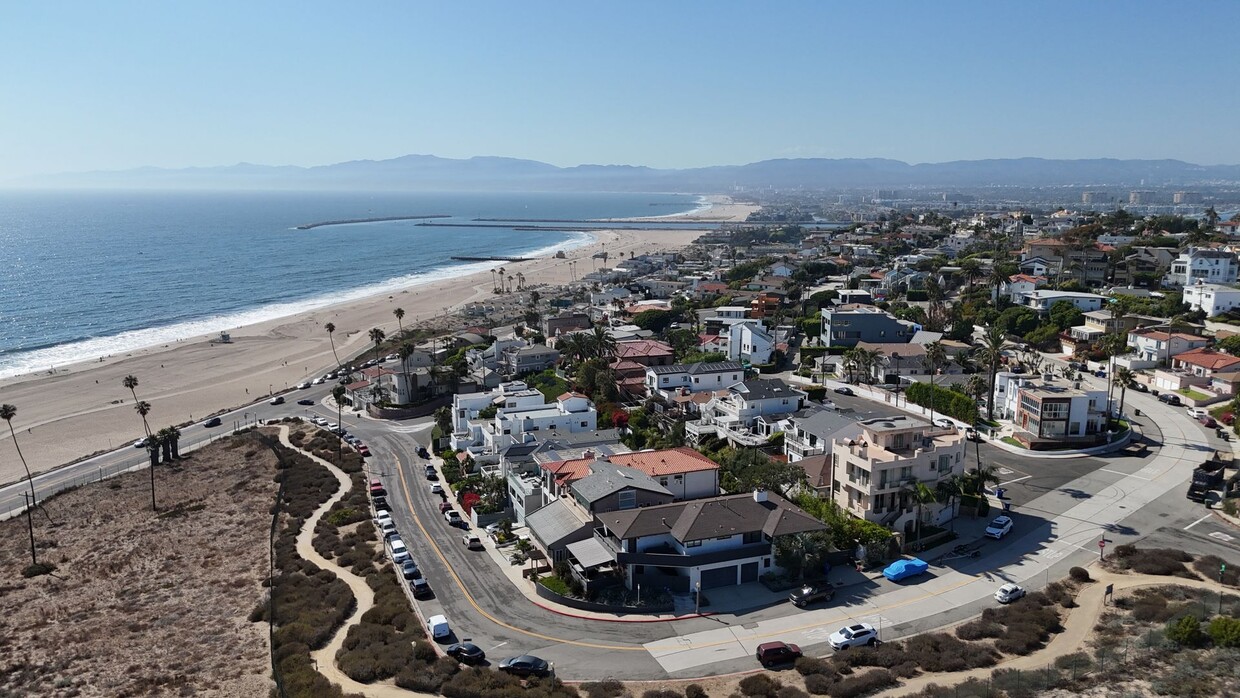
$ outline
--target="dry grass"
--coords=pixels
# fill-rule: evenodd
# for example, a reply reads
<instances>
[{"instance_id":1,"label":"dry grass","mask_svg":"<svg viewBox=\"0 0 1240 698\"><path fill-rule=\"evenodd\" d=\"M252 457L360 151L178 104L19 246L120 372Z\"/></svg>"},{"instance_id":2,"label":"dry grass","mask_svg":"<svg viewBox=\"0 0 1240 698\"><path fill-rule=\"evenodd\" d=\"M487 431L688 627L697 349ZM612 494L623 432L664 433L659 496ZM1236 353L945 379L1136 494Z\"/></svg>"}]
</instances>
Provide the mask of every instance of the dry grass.
<instances>
[{"instance_id":1,"label":"dry grass","mask_svg":"<svg viewBox=\"0 0 1240 698\"><path fill-rule=\"evenodd\" d=\"M30 563L25 518L0 522L0 695L81 696L185 695L206 696L262 696L272 687L266 625L248 622L247 615L265 593L261 583L267 576L269 511L276 491L273 454L246 435L202 449L175 467L160 466L155 480L161 516L151 513L148 472L138 472L68 492L45 503L47 516L36 518L36 536L43 558L57 565L54 574L24 580L20 571Z\"/></svg>"}]
</instances>

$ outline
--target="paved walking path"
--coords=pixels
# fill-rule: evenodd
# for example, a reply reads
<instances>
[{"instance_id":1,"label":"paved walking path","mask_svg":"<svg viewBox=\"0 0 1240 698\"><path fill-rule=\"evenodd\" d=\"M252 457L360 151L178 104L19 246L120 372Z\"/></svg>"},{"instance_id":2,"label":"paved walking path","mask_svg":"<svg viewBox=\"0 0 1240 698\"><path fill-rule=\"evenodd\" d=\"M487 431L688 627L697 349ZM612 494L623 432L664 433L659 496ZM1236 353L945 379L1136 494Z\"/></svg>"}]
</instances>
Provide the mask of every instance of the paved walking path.
<instances>
[{"instance_id":1,"label":"paved walking path","mask_svg":"<svg viewBox=\"0 0 1240 698\"><path fill-rule=\"evenodd\" d=\"M312 542L317 524L330 508L350 491L352 482L348 475L331 463L293 445L288 438L289 426L280 426L279 440L283 445L304 455L327 468L338 480L340 487L335 494L320 506L304 523L296 541L296 550L301 557L322 569L329 570L348 585L356 601L355 609L324 648L311 653L311 658L319 672L330 681L341 686L346 691L376 698L433 698L434 694L421 693L400 688L390 683L365 684L355 681L340 671L335 662L335 656L342 646L350 628L359 622L362 615L374 606L374 593L365 580L355 575L350 571L323 557L314 548Z\"/></svg>"},{"instance_id":2,"label":"paved walking path","mask_svg":"<svg viewBox=\"0 0 1240 698\"><path fill-rule=\"evenodd\" d=\"M1162 586L1185 586L1213 591L1224 590L1235 592L1235 587L1226 587L1210 580L1193 580L1162 576L1112 573L1095 569L1090 570L1096 580L1076 596L1077 607L1070 610L1063 624L1065 630L1053 637L1046 647L1029 655L1012 657L992 667L949 673L928 673L906 680L898 687L875 694L880 697L908 696L920 692L933 683L941 687L951 687L971 679L986 680L995 670L1006 669L1032 670L1045 668L1059 658L1086 649L1094 627L1107 607L1104 601L1106 586L1113 583L1115 592L1131 590L1139 587Z\"/></svg>"}]
</instances>

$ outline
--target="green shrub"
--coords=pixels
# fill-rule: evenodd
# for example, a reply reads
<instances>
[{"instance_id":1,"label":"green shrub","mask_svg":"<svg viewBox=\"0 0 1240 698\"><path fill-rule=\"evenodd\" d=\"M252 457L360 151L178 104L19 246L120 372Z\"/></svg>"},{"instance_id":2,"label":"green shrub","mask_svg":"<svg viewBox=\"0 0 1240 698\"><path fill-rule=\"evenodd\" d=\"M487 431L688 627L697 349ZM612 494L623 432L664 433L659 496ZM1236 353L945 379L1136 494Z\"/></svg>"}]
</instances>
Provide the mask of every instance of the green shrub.
<instances>
[{"instance_id":1,"label":"green shrub","mask_svg":"<svg viewBox=\"0 0 1240 698\"><path fill-rule=\"evenodd\" d=\"M1091 577L1088 571L1084 568L1073 566L1069 571L1069 576L1074 582L1083 583L1091 581Z\"/></svg>"},{"instance_id":2,"label":"green shrub","mask_svg":"<svg viewBox=\"0 0 1240 698\"><path fill-rule=\"evenodd\" d=\"M580 685L580 690L584 692L589 698L617 698L625 694L625 687L620 681L613 679L608 679L603 681L587 682Z\"/></svg>"},{"instance_id":3,"label":"green shrub","mask_svg":"<svg viewBox=\"0 0 1240 698\"><path fill-rule=\"evenodd\" d=\"M681 694L673 690L667 689L654 689L645 691L642 695L642 698L682 698Z\"/></svg>"},{"instance_id":4,"label":"green shrub","mask_svg":"<svg viewBox=\"0 0 1240 698\"><path fill-rule=\"evenodd\" d=\"M1219 616L1212 619L1207 628L1207 633L1216 646L1229 648L1240 647L1240 618L1225 616Z\"/></svg>"},{"instance_id":5,"label":"green shrub","mask_svg":"<svg viewBox=\"0 0 1240 698\"><path fill-rule=\"evenodd\" d=\"M1197 647L1203 644L1204 636L1201 630L1200 622L1195 616L1185 615L1177 620L1170 622L1165 630L1167 639L1184 647Z\"/></svg>"},{"instance_id":6,"label":"green shrub","mask_svg":"<svg viewBox=\"0 0 1240 698\"><path fill-rule=\"evenodd\" d=\"M824 674L811 674L804 677L807 691L814 695L827 695L835 682L835 678Z\"/></svg>"},{"instance_id":7,"label":"green shrub","mask_svg":"<svg viewBox=\"0 0 1240 698\"><path fill-rule=\"evenodd\" d=\"M932 406L936 412L956 419L969 425L975 424L977 419L977 403L967 396L938 385L932 386L928 383L915 382L905 390L906 399L910 402L926 407Z\"/></svg>"},{"instance_id":8,"label":"green shrub","mask_svg":"<svg viewBox=\"0 0 1240 698\"><path fill-rule=\"evenodd\" d=\"M795 663L795 668L797 672L804 676L819 674L834 674L835 672L830 662L815 657L803 656L798 658Z\"/></svg>"},{"instance_id":9,"label":"green shrub","mask_svg":"<svg viewBox=\"0 0 1240 698\"><path fill-rule=\"evenodd\" d=\"M858 698L896 685L898 681L892 673L884 669L876 669L863 674L843 679L837 682L829 689L828 694L834 698Z\"/></svg>"},{"instance_id":10,"label":"green shrub","mask_svg":"<svg viewBox=\"0 0 1240 698\"><path fill-rule=\"evenodd\" d=\"M685 698L709 698L707 692L698 684L694 683L685 687Z\"/></svg>"},{"instance_id":11,"label":"green shrub","mask_svg":"<svg viewBox=\"0 0 1240 698\"><path fill-rule=\"evenodd\" d=\"M814 384L816 385L803 386L802 388L807 394L807 399L816 402L821 402L826 396L827 390L825 386Z\"/></svg>"},{"instance_id":12,"label":"green shrub","mask_svg":"<svg viewBox=\"0 0 1240 698\"><path fill-rule=\"evenodd\" d=\"M553 592L562 596L571 596L571 591L567 582L556 576L552 575L548 575L539 578L538 583Z\"/></svg>"}]
</instances>

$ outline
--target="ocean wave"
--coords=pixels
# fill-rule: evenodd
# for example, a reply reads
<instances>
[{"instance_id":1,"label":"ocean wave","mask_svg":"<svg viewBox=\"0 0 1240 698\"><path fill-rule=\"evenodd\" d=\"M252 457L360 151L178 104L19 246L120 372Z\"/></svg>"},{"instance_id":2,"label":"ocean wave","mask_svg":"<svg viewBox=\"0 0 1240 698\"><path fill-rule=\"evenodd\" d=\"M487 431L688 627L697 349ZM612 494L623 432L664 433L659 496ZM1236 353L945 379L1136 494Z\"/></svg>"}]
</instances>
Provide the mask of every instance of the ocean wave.
<instances>
[{"instance_id":1,"label":"ocean wave","mask_svg":"<svg viewBox=\"0 0 1240 698\"><path fill-rule=\"evenodd\" d=\"M314 296L299 300L265 305L232 313L213 315L187 321L58 344L33 350L23 350L0 356L0 379L55 370L68 365L95 361L144 349L171 344L184 340L305 313L338 304L346 303L486 271L495 266L494 262L451 263L445 260L445 265L426 272L402 276L345 290ZM545 257L560 251L568 251L590 245L596 238L588 232L572 232L566 240L538 248L512 251L511 256Z\"/></svg>"}]
</instances>

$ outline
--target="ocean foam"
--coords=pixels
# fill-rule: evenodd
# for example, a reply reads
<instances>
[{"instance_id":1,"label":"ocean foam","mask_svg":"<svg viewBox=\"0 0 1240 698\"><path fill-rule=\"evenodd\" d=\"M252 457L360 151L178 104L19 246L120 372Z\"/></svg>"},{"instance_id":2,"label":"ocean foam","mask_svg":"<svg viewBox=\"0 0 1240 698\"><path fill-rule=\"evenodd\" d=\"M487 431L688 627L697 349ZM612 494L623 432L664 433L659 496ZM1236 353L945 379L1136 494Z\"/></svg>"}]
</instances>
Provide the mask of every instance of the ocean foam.
<instances>
[{"instance_id":1,"label":"ocean foam","mask_svg":"<svg viewBox=\"0 0 1240 698\"><path fill-rule=\"evenodd\" d=\"M169 325L128 331L113 335L88 339L0 357L0 379L45 372L73 364L98 361L104 357L113 357L148 348L171 344L178 341L306 313L323 308L487 271L496 264L488 261L457 264L447 262L445 266L426 272L398 277L348 290L337 291L296 301L271 304L234 313L211 316ZM539 258L587 246L596 240L589 232L572 232L566 240L530 251L516 250L510 255Z\"/></svg>"}]
</instances>

